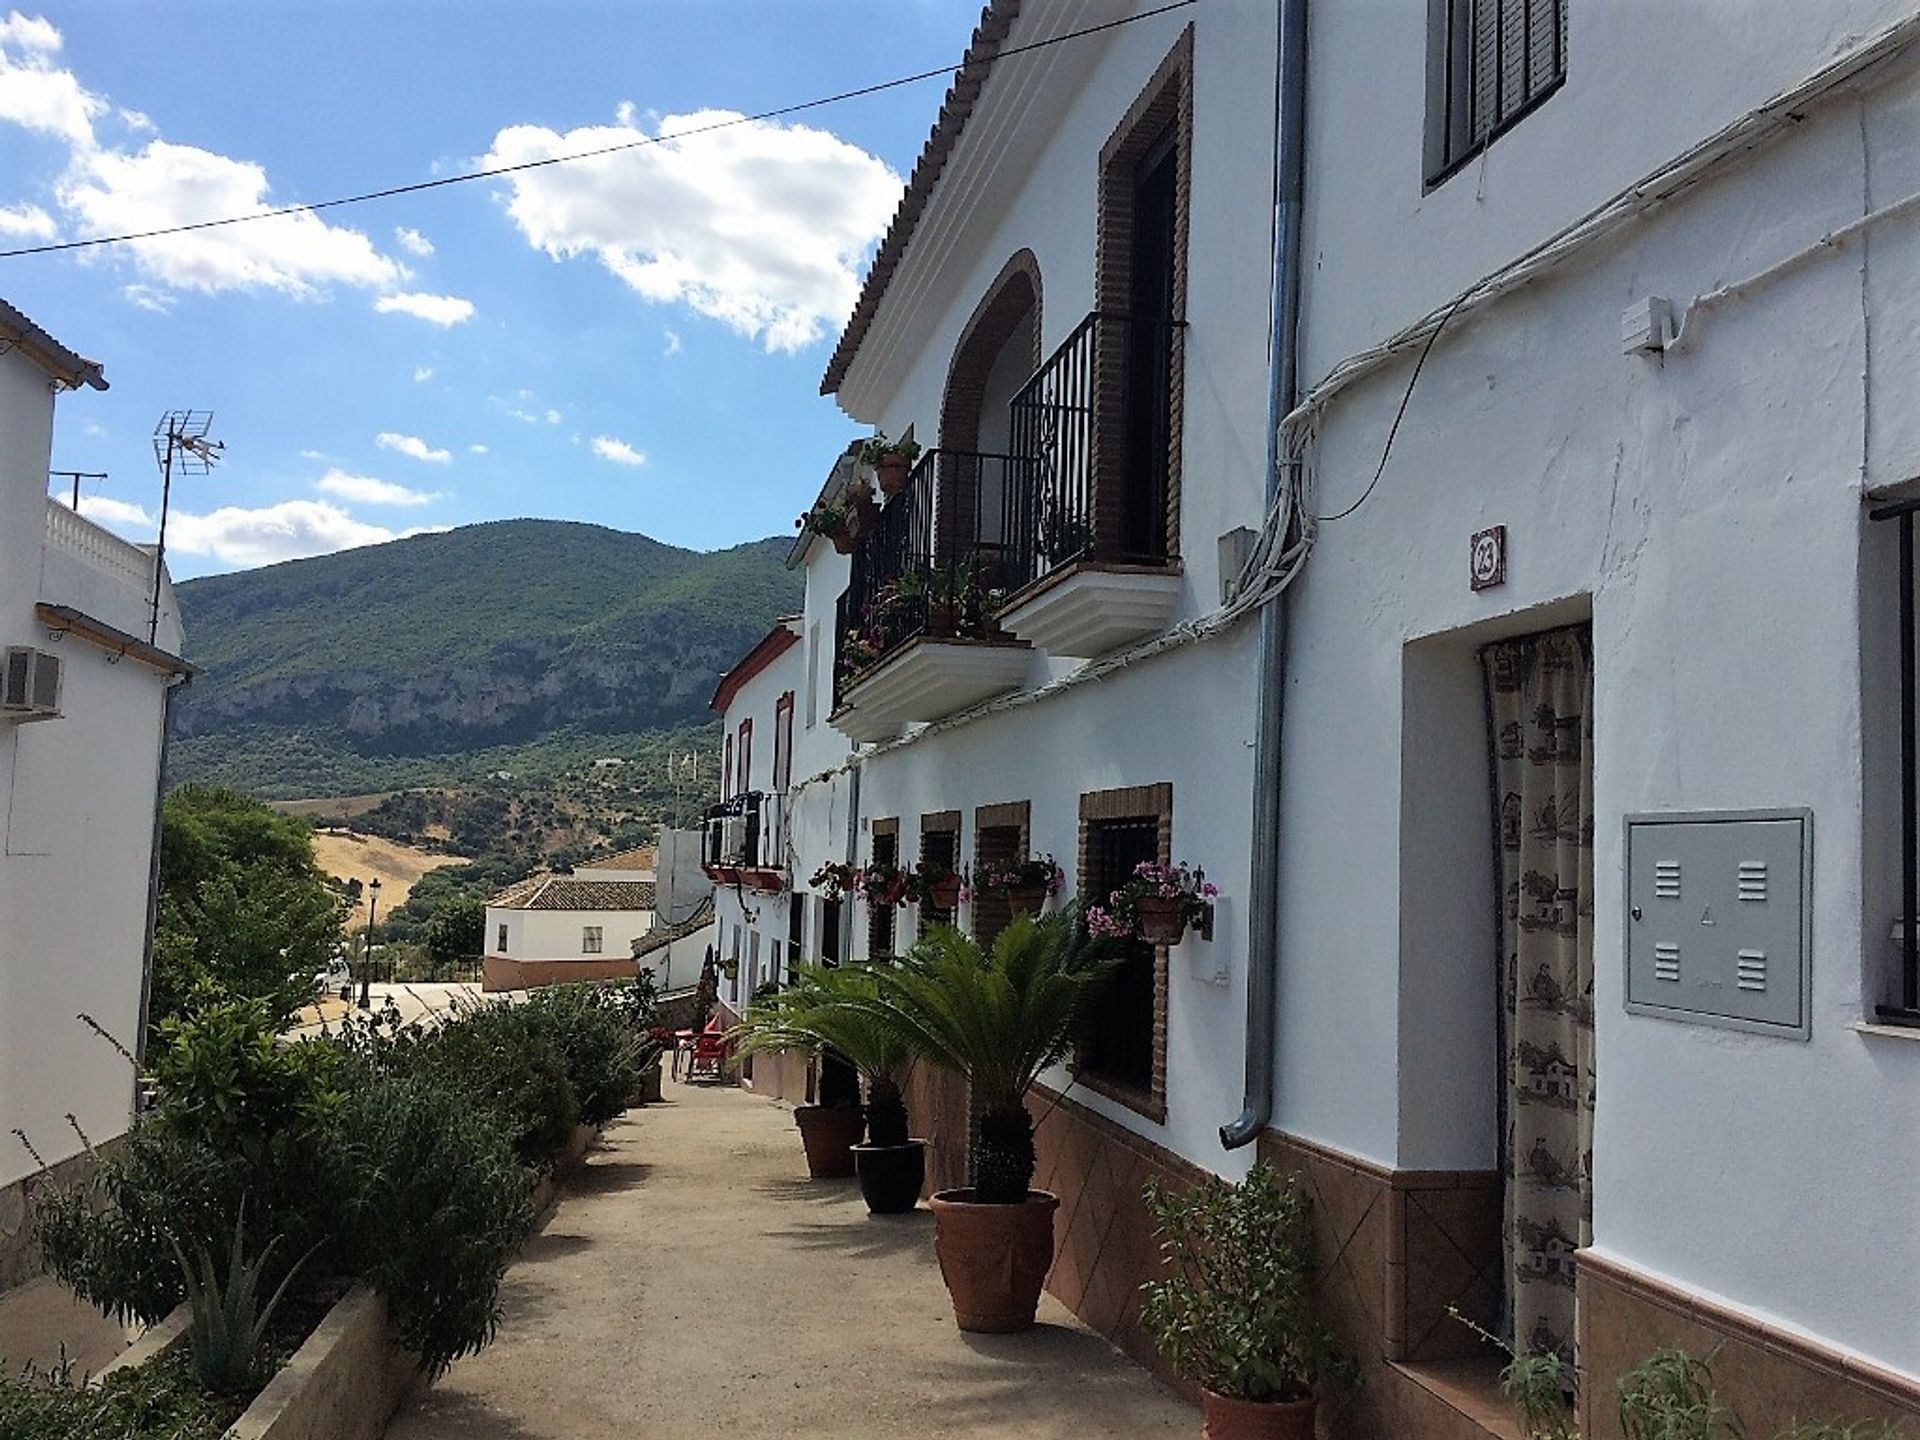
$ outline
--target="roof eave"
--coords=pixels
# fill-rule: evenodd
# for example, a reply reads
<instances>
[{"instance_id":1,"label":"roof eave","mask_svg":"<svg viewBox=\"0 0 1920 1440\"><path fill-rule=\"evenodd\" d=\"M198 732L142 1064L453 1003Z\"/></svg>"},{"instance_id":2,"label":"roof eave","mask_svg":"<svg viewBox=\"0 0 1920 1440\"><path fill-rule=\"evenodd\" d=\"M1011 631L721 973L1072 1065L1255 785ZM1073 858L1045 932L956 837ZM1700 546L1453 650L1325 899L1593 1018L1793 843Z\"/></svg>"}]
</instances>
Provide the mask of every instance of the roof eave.
<instances>
[{"instance_id":1,"label":"roof eave","mask_svg":"<svg viewBox=\"0 0 1920 1440\"><path fill-rule=\"evenodd\" d=\"M23 354L72 390L84 385L103 392L109 388L100 362L90 360L63 345L48 332L8 302L0 299L0 334L10 338Z\"/></svg>"}]
</instances>

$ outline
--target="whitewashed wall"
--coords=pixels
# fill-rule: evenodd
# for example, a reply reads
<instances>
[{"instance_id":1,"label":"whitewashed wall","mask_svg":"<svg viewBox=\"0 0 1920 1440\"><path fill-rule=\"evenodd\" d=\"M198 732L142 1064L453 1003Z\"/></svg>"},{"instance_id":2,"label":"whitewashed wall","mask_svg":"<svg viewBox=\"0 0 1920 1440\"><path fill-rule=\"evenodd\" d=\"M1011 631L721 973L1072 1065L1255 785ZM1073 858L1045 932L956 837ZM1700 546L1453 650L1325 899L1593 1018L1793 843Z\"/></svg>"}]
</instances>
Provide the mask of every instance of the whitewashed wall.
<instances>
[{"instance_id":1,"label":"whitewashed wall","mask_svg":"<svg viewBox=\"0 0 1920 1440\"><path fill-rule=\"evenodd\" d=\"M1473 650L1486 639L1591 615L1596 653L1597 1247L1605 1253L1910 1373L1920 1373L1920 1335L1906 1278L1920 1262L1919 1191L1905 1138L1920 1124L1920 1042L1864 1034L1854 1027L1887 992L1893 818L1890 534L1865 524L1860 490L1920 473L1920 431L1911 406L1920 230L1901 220L1709 315L1685 350L1658 360L1620 353L1621 311L1649 293L1682 299L1756 272L1870 208L1920 189L1920 87L1901 74L1873 93L1812 110L1790 136L1525 293L1449 328L1425 366L1380 488L1351 518L1327 524L1296 596L1287 719L1277 1126L1383 1163L1416 1168L1484 1167L1494 1160L1484 736ZM1568 86L1436 193L1420 194L1425 5L1318 7L1313 43L1308 375L1375 341L1891 18L1908 4L1611 6L1573 0ZM1815 812L1812 1041L1801 1043L1624 1014L1621 818L1631 812L1808 805ZM1336 402L1321 428L1318 510L1343 509L1372 478L1412 367L1409 359ZM1495 522L1510 532L1509 583L1475 597L1467 586L1467 537Z\"/></svg>"},{"instance_id":2,"label":"whitewashed wall","mask_svg":"<svg viewBox=\"0 0 1920 1440\"><path fill-rule=\"evenodd\" d=\"M85 1012L130 1049L136 1047L164 684L160 672L132 660L112 664L105 652L70 637L57 646L64 665L63 719L0 727L0 1186L11 1184L38 1168L11 1130L24 1129L45 1161L55 1163L81 1152L83 1143L65 1118L70 1111L95 1145L122 1134L130 1122L132 1067L74 1017ZM57 554L44 556L53 398L45 373L16 353L0 358L0 643L54 648L32 611L40 598L80 604L117 626L136 619L145 635L144 587ZM179 649L178 623L169 612L159 636L164 648ZM138 553L107 536L130 566Z\"/></svg>"},{"instance_id":3,"label":"whitewashed wall","mask_svg":"<svg viewBox=\"0 0 1920 1440\"><path fill-rule=\"evenodd\" d=\"M601 959L623 959L631 954L630 940L646 937L654 927L657 918L652 910L518 910L487 907L486 953L520 961ZM589 926L600 926L603 946L597 955L582 950L583 930ZM499 944L501 925L506 926L507 944L503 950Z\"/></svg>"}]
</instances>

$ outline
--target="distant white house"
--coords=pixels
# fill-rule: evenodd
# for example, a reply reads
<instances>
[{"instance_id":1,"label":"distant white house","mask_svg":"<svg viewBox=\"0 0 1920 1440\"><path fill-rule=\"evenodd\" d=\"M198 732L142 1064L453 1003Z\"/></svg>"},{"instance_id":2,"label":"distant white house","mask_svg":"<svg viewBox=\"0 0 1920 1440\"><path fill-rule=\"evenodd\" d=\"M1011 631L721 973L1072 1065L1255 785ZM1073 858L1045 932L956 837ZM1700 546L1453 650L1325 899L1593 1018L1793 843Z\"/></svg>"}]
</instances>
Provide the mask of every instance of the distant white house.
<instances>
[{"instance_id":1,"label":"distant white house","mask_svg":"<svg viewBox=\"0 0 1920 1440\"><path fill-rule=\"evenodd\" d=\"M482 986L487 991L515 990L568 981L626 978L637 974L636 948L656 928L656 853L652 847L642 847L564 873L538 874L500 892L488 903Z\"/></svg>"},{"instance_id":2,"label":"distant white house","mask_svg":"<svg viewBox=\"0 0 1920 1440\"><path fill-rule=\"evenodd\" d=\"M87 1143L106 1145L129 1129L136 1067L115 1045L137 1053L144 1024L157 806L168 696L191 672L179 658L183 638L172 590L154 552L102 530L47 494L55 397L83 385L105 390L100 366L72 352L4 301L0 301L0 1289L31 1273L26 1238L32 1192L49 1171L56 1177L82 1164Z\"/></svg>"}]
</instances>

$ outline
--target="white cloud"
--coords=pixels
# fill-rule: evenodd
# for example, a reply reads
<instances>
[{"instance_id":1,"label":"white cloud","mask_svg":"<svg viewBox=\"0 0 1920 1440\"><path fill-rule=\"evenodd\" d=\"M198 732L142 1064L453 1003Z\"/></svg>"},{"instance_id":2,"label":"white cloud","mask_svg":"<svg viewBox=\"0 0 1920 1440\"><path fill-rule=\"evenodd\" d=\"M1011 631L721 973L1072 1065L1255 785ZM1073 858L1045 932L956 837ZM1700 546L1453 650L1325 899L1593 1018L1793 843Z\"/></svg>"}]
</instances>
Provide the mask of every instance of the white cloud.
<instances>
[{"instance_id":1,"label":"white cloud","mask_svg":"<svg viewBox=\"0 0 1920 1440\"><path fill-rule=\"evenodd\" d=\"M169 314L174 307L176 297L170 292L162 288L146 284L134 283L122 287L120 292L123 297L137 307L159 314Z\"/></svg>"},{"instance_id":2,"label":"white cloud","mask_svg":"<svg viewBox=\"0 0 1920 1440\"><path fill-rule=\"evenodd\" d=\"M545 412L544 416L546 423L553 425L557 425L561 423L563 418L562 414L557 408L548 408Z\"/></svg>"},{"instance_id":3,"label":"white cloud","mask_svg":"<svg viewBox=\"0 0 1920 1440\"><path fill-rule=\"evenodd\" d=\"M423 258L432 256L435 252L435 248L431 241L418 230L407 227L396 227L395 236L397 243L411 254Z\"/></svg>"},{"instance_id":4,"label":"white cloud","mask_svg":"<svg viewBox=\"0 0 1920 1440\"><path fill-rule=\"evenodd\" d=\"M666 357L671 357L680 353L683 347L680 335L670 328L664 328L665 343L662 354Z\"/></svg>"},{"instance_id":5,"label":"white cloud","mask_svg":"<svg viewBox=\"0 0 1920 1440\"><path fill-rule=\"evenodd\" d=\"M90 438L102 438L108 433L96 419L88 418L83 423L81 428L84 435Z\"/></svg>"},{"instance_id":6,"label":"white cloud","mask_svg":"<svg viewBox=\"0 0 1920 1440\"><path fill-rule=\"evenodd\" d=\"M482 165L511 165L659 136L666 142L512 175L507 210L528 243L557 259L591 255L648 302L683 304L777 350L795 351L818 340L849 313L858 289L858 272L897 204L902 181L883 161L825 131L801 125L753 122L710 133L671 138L698 127L739 118L729 111L703 111L663 118L652 132L639 128L625 110L620 123L559 133L533 124L502 129Z\"/></svg>"},{"instance_id":7,"label":"white cloud","mask_svg":"<svg viewBox=\"0 0 1920 1440\"><path fill-rule=\"evenodd\" d=\"M475 311L474 303L461 297L415 292L403 292L380 296L373 306L380 313L403 313L444 328L461 323L471 318Z\"/></svg>"},{"instance_id":8,"label":"white cloud","mask_svg":"<svg viewBox=\"0 0 1920 1440\"><path fill-rule=\"evenodd\" d=\"M0 207L0 234L30 240L44 240L53 238L57 232L57 227L52 217L38 205L23 203L17 206Z\"/></svg>"},{"instance_id":9,"label":"white cloud","mask_svg":"<svg viewBox=\"0 0 1920 1440\"><path fill-rule=\"evenodd\" d=\"M451 459L450 451L443 448L435 448L419 437L395 432L381 432L374 437L376 445L420 461L432 463L448 463Z\"/></svg>"},{"instance_id":10,"label":"white cloud","mask_svg":"<svg viewBox=\"0 0 1920 1440\"><path fill-rule=\"evenodd\" d=\"M134 531L143 538L157 530L156 520L139 504L99 495L83 495L80 500L79 513L86 518L118 530Z\"/></svg>"},{"instance_id":11,"label":"white cloud","mask_svg":"<svg viewBox=\"0 0 1920 1440\"><path fill-rule=\"evenodd\" d=\"M431 380L436 372L432 366L417 366L413 372L412 379L418 383L424 383Z\"/></svg>"},{"instance_id":12,"label":"white cloud","mask_svg":"<svg viewBox=\"0 0 1920 1440\"><path fill-rule=\"evenodd\" d=\"M204 515L175 511L169 521L169 547L187 554L209 556L227 564L246 568L399 539L401 535L380 525L362 522L331 502L296 499L258 508L222 507Z\"/></svg>"},{"instance_id":13,"label":"white cloud","mask_svg":"<svg viewBox=\"0 0 1920 1440\"><path fill-rule=\"evenodd\" d=\"M404 507L423 506L443 497L439 492L425 492L373 477L353 474L334 468L327 471L316 483L316 488L322 492L346 500L364 504Z\"/></svg>"},{"instance_id":14,"label":"white cloud","mask_svg":"<svg viewBox=\"0 0 1920 1440\"><path fill-rule=\"evenodd\" d=\"M623 440L600 434L592 439L591 448L596 455L611 462L628 466L643 466L647 460L647 456Z\"/></svg>"},{"instance_id":15,"label":"white cloud","mask_svg":"<svg viewBox=\"0 0 1920 1440\"><path fill-rule=\"evenodd\" d=\"M311 460L325 460L330 458L326 453L315 449L304 449L299 452L300 458Z\"/></svg>"},{"instance_id":16,"label":"white cloud","mask_svg":"<svg viewBox=\"0 0 1920 1440\"><path fill-rule=\"evenodd\" d=\"M57 67L53 59L63 43L58 29L43 18L29 18L14 10L0 21L0 120L63 139L73 146L93 145L93 119L108 108L104 100L86 91L71 72Z\"/></svg>"},{"instance_id":17,"label":"white cloud","mask_svg":"<svg viewBox=\"0 0 1920 1440\"><path fill-rule=\"evenodd\" d=\"M60 33L52 23L41 17L28 17L17 11L11 11L4 19L0 19L0 45L11 45L30 52L54 52L60 49L63 42Z\"/></svg>"},{"instance_id":18,"label":"white cloud","mask_svg":"<svg viewBox=\"0 0 1920 1440\"><path fill-rule=\"evenodd\" d=\"M490 453L489 447L483 443L475 443L468 446L469 453L478 456L484 456Z\"/></svg>"}]
</instances>

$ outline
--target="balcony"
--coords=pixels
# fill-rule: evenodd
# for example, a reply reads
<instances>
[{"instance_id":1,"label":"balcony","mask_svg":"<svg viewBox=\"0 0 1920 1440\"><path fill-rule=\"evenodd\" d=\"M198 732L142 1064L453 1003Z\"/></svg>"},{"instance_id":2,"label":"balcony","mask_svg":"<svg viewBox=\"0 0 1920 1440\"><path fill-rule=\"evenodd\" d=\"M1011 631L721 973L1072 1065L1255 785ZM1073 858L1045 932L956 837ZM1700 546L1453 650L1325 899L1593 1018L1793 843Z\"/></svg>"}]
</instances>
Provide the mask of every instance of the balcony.
<instances>
[{"instance_id":1,"label":"balcony","mask_svg":"<svg viewBox=\"0 0 1920 1440\"><path fill-rule=\"evenodd\" d=\"M1007 631L1054 655L1093 657L1166 629L1176 609L1181 581L1173 536L1177 512L1178 400L1183 359L1184 321L1142 320L1097 311L1086 318L1012 400L1011 449L1023 460L1023 485L1014 519L1008 569L1012 596L998 617Z\"/></svg>"},{"instance_id":2,"label":"balcony","mask_svg":"<svg viewBox=\"0 0 1920 1440\"><path fill-rule=\"evenodd\" d=\"M1029 671L1031 648L998 628L995 613L1011 582L1018 580L1015 526L1027 503L1029 467L1017 457L935 449L924 453L902 492L888 499L877 530L855 554L850 583L836 611L835 704L831 724L859 743L889 738L905 724L938 720L1021 684Z\"/></svg>"},{"instance_id":3,"label":"balcony","mask_svg":"<svg viewBox=\"0 0 1920 1440\"><path fill-rule=\"evenodd\" d=\"M151 628L155 561L152 550L124 540L79 514L51 496L46 501L45 553L39 599L44 604L75 610L103 625L145 641ZM156 643L160 649L178 653L181 637L170 585L163 587Z\"/></svg>"},{"instance_id":4,"label":"balcony","mask_svg":"<svg viewBox=\"0 0 1920 1440\"><path fill-rule=\"evenodd\" d=\"M760 892L779 893L787 888L787 864L783 796L755 791L738 794L706 810L702 822L702 870L715 884L735 885Z\"/></svg>"}]
</instances>

